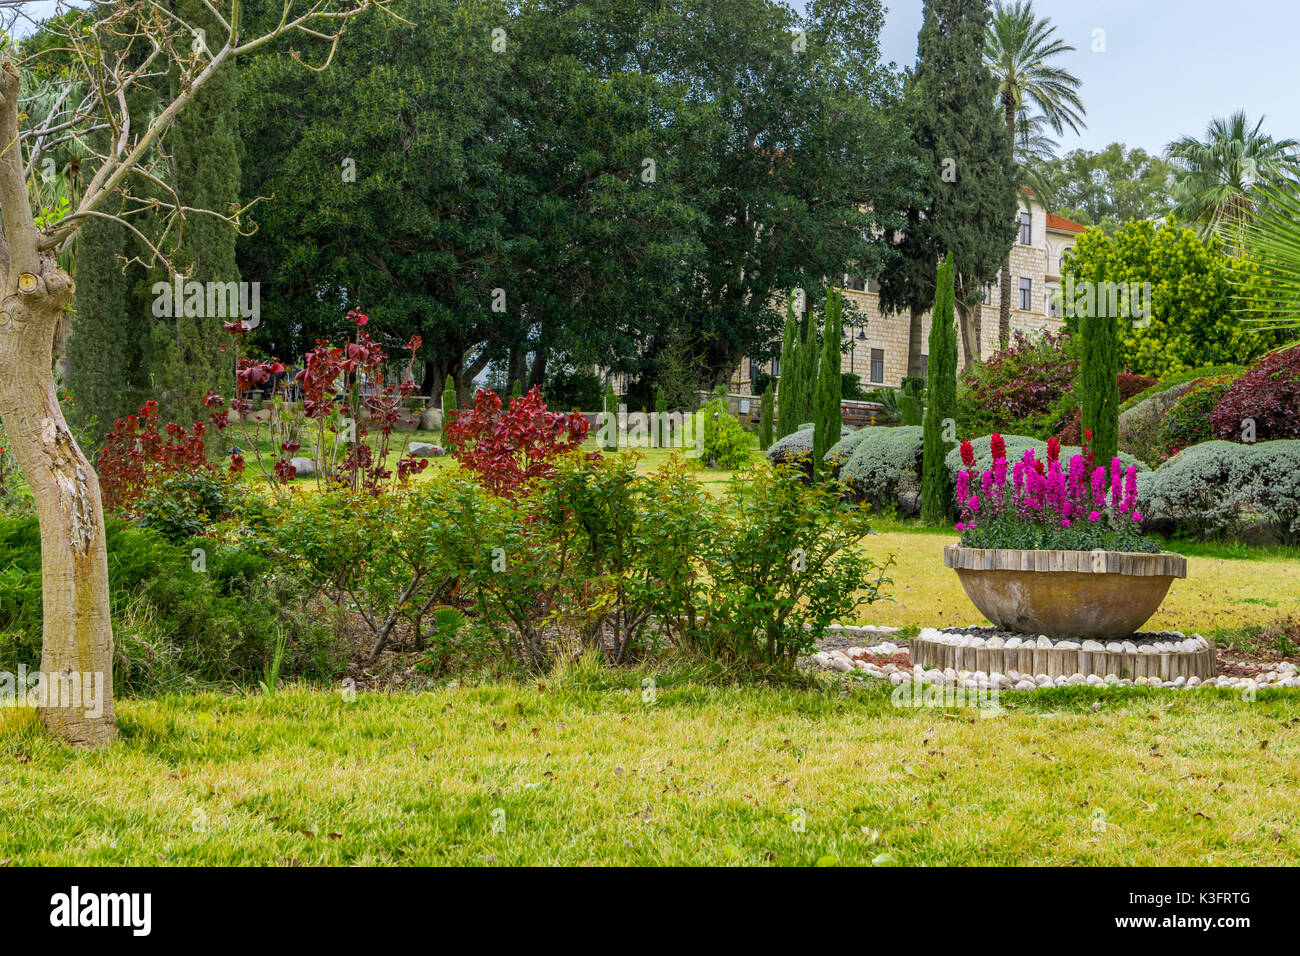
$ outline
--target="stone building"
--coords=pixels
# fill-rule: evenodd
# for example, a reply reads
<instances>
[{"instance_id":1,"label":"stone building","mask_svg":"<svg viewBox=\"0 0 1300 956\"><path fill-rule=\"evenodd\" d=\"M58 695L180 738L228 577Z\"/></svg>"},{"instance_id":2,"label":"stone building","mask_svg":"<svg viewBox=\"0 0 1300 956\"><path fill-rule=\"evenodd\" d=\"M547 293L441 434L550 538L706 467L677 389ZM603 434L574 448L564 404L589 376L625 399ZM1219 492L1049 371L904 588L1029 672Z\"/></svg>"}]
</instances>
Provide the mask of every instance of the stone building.
<instances>
[{"instance_id":1,"label":"stone building","mask_svg":"<svg viewBox=\"0 0 1300 956\"><path fill-rule=\"evenodd\" d=\"M1063 325L1058 299L1062 258L1087 227L1048 213L1027 188L1022 194L1019 235L1011 253L1012 308L1010 328L1030 335ZM844 277L843 288L846 304L851 302L857 310L853 317L846 306L844 334L847 346L842 358L843 371L857 374L864 389L882 386L898 387L906 375L910 315L906 313L881 315L875 279L849 275ZM981 356L988 358L998 347L999 284L996 280L988 289L982 308ZM779 359L755 364L746 358L731 380L730 389L733 393L752 393L752 382L760 371L779 375ZM928 311L923 318L923 351L928 340L931 320ZM959 345L959 364L963 362Z\"/></svg>"}]
</instances>

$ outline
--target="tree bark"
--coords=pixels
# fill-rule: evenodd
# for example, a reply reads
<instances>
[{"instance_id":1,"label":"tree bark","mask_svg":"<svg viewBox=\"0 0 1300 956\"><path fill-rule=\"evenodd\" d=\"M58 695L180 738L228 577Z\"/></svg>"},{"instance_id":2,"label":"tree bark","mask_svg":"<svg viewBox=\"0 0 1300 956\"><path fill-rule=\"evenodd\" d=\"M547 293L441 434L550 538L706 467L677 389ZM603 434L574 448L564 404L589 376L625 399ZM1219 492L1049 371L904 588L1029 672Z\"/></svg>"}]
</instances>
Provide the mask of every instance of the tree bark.
<instances>
[{"instance_id":1,"label":"tree bark","mask_svg":"<svg viewBox=\"0 0 1300 956\"><path fill-rule=\"evenodd\" d=\"M999 337L999 348L1004 351L1009 348L1010 332L1011 296L1011 251L1009 249L1002 266L1000 280ZM1015 139L1015 103L1008 93L1003 96L1005 114L1014 157ZM1015 241L1019 241L1018 234Z\"/></svg>"},{"instance_id":2,"label":"tree bark","mask_svg":"<svg viewBox=\"0 0 1300 956\"><path fill-rule=\"evenodd\" d=\"M924 374L921 365L921 356L924 350L923 339L923 310L913 306L910 310L909 325L908 356L908 376L921 378Z\"/></svg>"},{"instance_id":3,"label":"tree bark","mask_svg":"<svg viewBox=\"0 0 1300 956\"><path fill-rule=\"evenodd\" d=\"M4 223L3 286L0 290L0 413L14 456L31 489L41 531L43 631L41 675L47 698L41 714L48 730L72 744L91 746L105 745L116 736L113 701L113 646L104 523L98 477L66 426L51 373L55 332L74 286L51 255L38 253L38 237L29 203L18 136L19 74L7 60L0 69L0 204ZM99 700L70 693L89 681Z\"/></svg>"}]
</instances>

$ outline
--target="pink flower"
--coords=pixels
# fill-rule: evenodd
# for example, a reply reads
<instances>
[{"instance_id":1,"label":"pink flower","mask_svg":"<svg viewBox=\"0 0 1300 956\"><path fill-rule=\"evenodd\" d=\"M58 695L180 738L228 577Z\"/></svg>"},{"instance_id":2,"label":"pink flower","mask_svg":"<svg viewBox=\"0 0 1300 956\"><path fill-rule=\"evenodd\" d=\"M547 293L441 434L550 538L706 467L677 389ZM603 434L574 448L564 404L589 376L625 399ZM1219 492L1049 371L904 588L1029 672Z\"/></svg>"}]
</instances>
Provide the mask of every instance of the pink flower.
<instances>
[{"instance_id":1,"label":"pink flower","mask_svg":"<svg viewBox=\"0 0 1300 956\"><path fill-rule=\"evenodd\" d=\"M1062 518L1060 523L1062 527L1068 527L1071 525L1071 521L1067 518Z\"/></svg>"},{"instance_id":2,"label":"pink flower","mask_svg":"<svg viewBox=\"0 0 1300 956\"><path fill-rule=\"evenodd\" d=\"M1139 522L1143 521L1144 519L1140 512L1134 511L1132 515L1132 520Z\"/></svg>"},{"instance_id":3,"label":"pink flower","mask_svg":"<svg viewBox=\"0 0 1300 956\"><path fill-rule=\"evenodd\" d=\"M955 527L957 531L962 531L966 530L966 523L958 522Z\"/></svg>"},{"instance_id":4,"label":"pink flower","mask_svg":"<svg viewBox=\"0 0 1300 956\"><path fill-rule=\"evenodd\" d=\"M1092 522L1096 522L1100 520L1100 515L1098 511L1093 511L1089 513L1089 520Z\"/></svg>"}]
</instances>

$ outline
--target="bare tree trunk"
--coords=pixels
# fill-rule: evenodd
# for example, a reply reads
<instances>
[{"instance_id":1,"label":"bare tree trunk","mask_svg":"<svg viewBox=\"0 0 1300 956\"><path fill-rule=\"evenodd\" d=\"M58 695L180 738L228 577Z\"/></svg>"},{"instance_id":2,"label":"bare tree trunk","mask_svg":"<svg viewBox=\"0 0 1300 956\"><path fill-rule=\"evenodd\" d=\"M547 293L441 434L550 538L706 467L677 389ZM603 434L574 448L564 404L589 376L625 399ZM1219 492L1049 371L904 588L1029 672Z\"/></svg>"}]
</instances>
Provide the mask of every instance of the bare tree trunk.
<instances>
[{"instance_id":1,"label":"bare tree trunk","mask_svg":"<svg viewBox=\"0 0 1300 956\"><path fill-rule=\"evenodd\" d=\"M999 337L999 348L1004 351L1009 347L1010 333L1011 295L1011 251L1009 249L1002 266L1000 280ZM1016 109L1014 99L1008 94L1004 94L1003 99L1006 120L1014 158Z\"/></svg>"},{"instance_id":2,"label":"bare tree trunk","mask_svg":"<svg viewBox=\"0 0 1300 956\"><path fill-rule=\"evenodd\" d=\"M908 375L912 377L923 377L923 372L921 362L921 356L924 350L923 339L923 311L913 306L910 310L909 325L908 356Z\"/></svg>"},{"instance_id":3,"label":"bare tree trunk","mask_svg":"<svg viewBox=\"0 0 1300 956\"><path fill-rule=\"evenodd\" d=\"M112 691L113 640L102 503L97 475L71 435L59 406L52 373L55 331L73 290L72 282L51 255L38 253L38 237L29 203L18 136L19 75L7 61L0 72L0 202L4 220L3 287L0 291L0 414L16 460L31 489L41 530L43 628L42 681L48 700L41 713L48 730L71 743L90 746L106 744L116 736ZM88 692L100 691L97 702Z\"/></svg>"}]
</instances>

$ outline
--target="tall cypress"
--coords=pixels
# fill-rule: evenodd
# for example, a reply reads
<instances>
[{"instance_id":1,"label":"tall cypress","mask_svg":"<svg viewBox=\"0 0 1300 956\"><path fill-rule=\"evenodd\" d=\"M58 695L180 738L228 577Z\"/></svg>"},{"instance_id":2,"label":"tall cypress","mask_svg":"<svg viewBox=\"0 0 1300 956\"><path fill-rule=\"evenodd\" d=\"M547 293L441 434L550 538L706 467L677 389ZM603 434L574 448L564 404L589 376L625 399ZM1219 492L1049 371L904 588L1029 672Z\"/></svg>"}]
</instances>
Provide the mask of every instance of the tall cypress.
<instances>
[{"instance_id":1,"label":"tall cypress","mask_svg":"<svg viewBox=\"0 0 1300 956\"><path fill-rule=\"evenodd\" d=\"M779 405L777 419L776 438L783 438L795 431L799 423L798 380L798 362L797 358L798 332L791 299L788 303L778 380L778 393Z\"/></svg>"},{"instance_id":2,"label":"tall cypress","mask_svg":"<svg viewBox=\"0 0 1300 956\"><path fill-rule=\"evenodd\" d=\"M237 67L229 67L214 75L179 116L166 141L174 160L174 187L183 205L230 216L240 199L242 147L238 123L240 81ZM233 353L223 323L239 319L239 315L184 317L173 302L173 317L154 319L153 340L156 354L153 376L163 419L187 425L207 418L201 401L209 390L227 394L233 384ZM184 241L173 262L177 273L200 283L238 283L241 279L236 259L237 232L229 223L210 215L191 213L184 218ZM177 13L185 22L204 28L215 43L224 32L202 0L176 0ZM159 280L171 278L160 272L152 278Z\"/></svg>"},{"instance_id":3,"label":"tall cypress","mask_svg":"<svg viewBox=\"0 0 1300 956\"><path fill-rule=\"evenodd\" d=\"M110 220L89 219L78 235L74 306L66 344L69 380L73 392L72 421L77 428L89 431L97 438L110 430L116 420L138 410L149 397L149 348L148 304L138 293L145 280L139 265L123 268L127 259L138 254L125 226Z\"/></svg>"},{"instance_id":4,"label":"tall cypress","mask_svg":"<svg viewBox=\"0 0 1300 956\"><path fill-rule=\"evenodd\" d=\"M820 357L817 322L810 308L804 318L805 339L799 350L800 374L799 396L801 403L800 424L811 422L813 418L813 407Z\"/></svg>"},{"instance_id":5,"label":"tall cypress","mask_svg":"<svg viewBox=\"0 0 1300 956\"><path fill-rule=\"evenodd\" d=\"M946 252L953 255L955 266L954 295L960 326L962 349L968 363L979 362L981 337L978 297L999 273L1005 257L1015 241L1019 177L1005 123L992 106L998 96L998 83L984 60L984 42L990 14L988 0L925 0L923 25L918 36L918 61L909 81L904 103L905 121L913 132L911 152L924 172L924 182L901 211L906 222L900 231L887 237L898 242L881 275L881 307L888 311L912 311L912 329L919 344L919 314L914 310L930 299L935 262ZM919 375L919 358L909 346L909 375Z\"/></svg>"},{"instance_id":6,"label":"tall cypress","mask_svg":"<svg viewBox=\"0 0 1300 956\"><path fill-rule=\"evenodd\" d=\"M1092 431L1091 448L1097 463L1108 464L1118 453L1118 422L1120 398L1118 384L1118 317L1099 302L1080 317L1082 351L1079 369L1083 428ZM1095 278L1099 287L1106 277L1105 270L1101 268Z\"/></svg>"},{"instance_id":7,"label":"tall cypress","mask_svg":"<svg viewBox=\"0 0 1300 956\"><path fill-rule=\"evenodd\" d=\"M953 487L945 459L950 449L943 437L946 422L956 419L957 340L954 322L954 257L949 253L938 270L929 343L928 405L923 426L924 437L921 514L926 523L942 523L953 511Z\"/></svg>"},{"instance_id":8,"label":"tall cypress","mask_svg":"<svg viewBox=\"0 0 1300 956\"><path fill-rule=\"evenodd\" d=\"M840 346L842 335L842 301L838 291L830 290L827 295L822 348L814 398L813 418L814 422L813 451L814 480L825 472L824 456L839 439L842 429L842 380Z\"/></svg>"}]
</instances>

